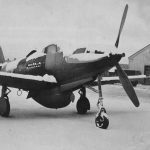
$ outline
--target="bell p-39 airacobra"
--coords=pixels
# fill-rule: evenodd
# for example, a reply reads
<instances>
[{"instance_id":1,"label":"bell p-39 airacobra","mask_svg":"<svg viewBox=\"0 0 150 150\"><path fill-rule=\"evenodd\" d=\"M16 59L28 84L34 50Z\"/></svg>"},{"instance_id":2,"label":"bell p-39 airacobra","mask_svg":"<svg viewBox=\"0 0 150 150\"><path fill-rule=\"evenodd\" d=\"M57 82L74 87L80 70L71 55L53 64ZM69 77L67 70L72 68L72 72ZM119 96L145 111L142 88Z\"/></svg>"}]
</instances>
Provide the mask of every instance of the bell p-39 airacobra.
<instances>
[{"instance_id":1,"label":"bell p-39 airacobra","mask_svg":"<svg viewBox=\"0 0 150 150\"><path fill-rule=\"evenodd\" d=\"M10 110L10 105L8 95L10 91L7 87L12 87L28 91L28 95L27 98L33 98L37 102L42 105L48 108L56 108L56 109L64 107L70 104L70 103L74 98L73 91L79 89L80 98L77 103L77 110L79 114L84 114L90 109L90 105L89 101L86 97L86 87L98 78L98 90L99 96L97 105L98 107L98 112L95 119L96 126L106 129L109 124L109 120L105 109L103 105L103 100L102 96L101 85L103 81L101 77L104 72L116 66L120 80L127 94L135 106L137 107L139 106L139 102L134 90L126 74L121 68L119 64L120 59L126 55L123 54L106 54L98 52L94 53L90 53L85 49L81 48L76 50L72 55L68 56L63 56L63 52L61 52L58 46L53 44L44 48L42 52L38 52L34 50L29 53L24 59L15 60L10 62L5 62L4 56L2 50L0 50L0 61L1 65L0 78L0 84L2 87L0 102L0 115L4 117L9 116ZM117 40L115 46L118 47L120 35L124 24L128 8L128 5L126 5L121 22Z\"/></svg>"}]
</instances>

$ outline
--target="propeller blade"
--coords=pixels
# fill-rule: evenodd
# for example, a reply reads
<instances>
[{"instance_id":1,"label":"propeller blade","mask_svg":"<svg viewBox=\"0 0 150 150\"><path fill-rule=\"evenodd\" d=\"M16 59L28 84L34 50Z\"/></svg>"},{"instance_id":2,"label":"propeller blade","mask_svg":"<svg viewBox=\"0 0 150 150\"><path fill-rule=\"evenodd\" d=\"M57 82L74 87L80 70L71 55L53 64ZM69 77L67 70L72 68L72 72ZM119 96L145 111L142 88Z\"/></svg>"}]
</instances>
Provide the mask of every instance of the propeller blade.
<instances>
[{"instance_id":1,"label":"propeller blade","mask_svg":"<svg viewBox=\"0 0 150 150\"><path fill-rule=\"evenodd\" d=\"M139 101L132 85L126 74L122 69L118 63L117 62L116 66L120 80L120 82L121 82L124 89L134 105L137 107L139 106Z\"/></svg>"},{"instance_id":2,"label":"propeller blade","mask_svg":"<svg viewBox=\"0 0 150 150\"><path fill-rule=\"evenodd\" d=\"M119 31L117 39L115 45L116 48L118 48L120 36L124 25L127 13L128 9L128 5L126 4L122 18Z\"/></svg>"}]
</instances>

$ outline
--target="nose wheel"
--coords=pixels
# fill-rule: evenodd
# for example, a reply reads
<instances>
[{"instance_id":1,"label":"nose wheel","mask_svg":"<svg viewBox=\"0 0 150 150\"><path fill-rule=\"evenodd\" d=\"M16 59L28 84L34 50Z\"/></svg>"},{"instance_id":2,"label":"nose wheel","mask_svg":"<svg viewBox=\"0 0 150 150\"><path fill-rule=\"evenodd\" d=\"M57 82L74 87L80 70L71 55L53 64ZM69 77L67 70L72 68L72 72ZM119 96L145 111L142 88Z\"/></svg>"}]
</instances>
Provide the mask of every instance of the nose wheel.
<instances>
[{"instance_id":1,"label":"nose wheel","mask_svg":"<svg viewBox=\"0 0 150 150\"><path fill-rule=\"evenodd\" d=\"M104 107L103 106L97 114L96 113L95 122L96 126L103 129L107 129L109 124L109 121L108 116Z\"/></svg>"},{"instance_id":2,"label":"nose wheel","mask_svg":"<svg viewBox=\"0 0 150 150\"><path fill-rule=\"evenodd\" d=\"M99 97L97 105L98 109L98 113L96 114L95 121L96 126L103 129L107 129L109 124L109 121L108 116L106 112L106 110L103 105L102 88L101 90L101 77L102 76L98 75L98 87Z\"/></svg>"}]
</instances>

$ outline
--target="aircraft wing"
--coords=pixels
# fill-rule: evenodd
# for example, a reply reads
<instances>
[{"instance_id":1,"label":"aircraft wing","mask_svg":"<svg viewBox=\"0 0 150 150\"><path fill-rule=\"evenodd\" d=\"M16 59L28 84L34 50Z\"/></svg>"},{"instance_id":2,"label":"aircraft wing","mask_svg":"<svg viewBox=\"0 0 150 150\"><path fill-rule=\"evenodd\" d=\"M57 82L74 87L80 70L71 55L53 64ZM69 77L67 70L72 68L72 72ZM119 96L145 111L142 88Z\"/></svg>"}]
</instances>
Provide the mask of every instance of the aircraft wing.
<instances>
[{"instance_id":1,"label":"aircraft wing","mask_svg":"<svg viewBox=\"0 0 150 150\"><path fill-rule=\"evenodd\" d=\"M4 72L0 72L0 85L5 85L5 86L17 88L25 90L32 90L32 89L36 90L44 88L49 88L53 87L57 85L57 83L54 77L52 76L54 78L49 78L46 76L42 76L44 77L40 76L28 75L12 73Z\"/></svg>"},{"instance_id":2,"label":"aircraft wing","mask_svg":"<svg viewBox=\"0 0 150 150\"><path fill-rule=\"evenodd\" d=\"M102 86L103 85L106 84L110 84L119 83L120 81L118 76L113 76L115 77L103 77L101 81ZM150 78L150 76L147 77L146 75L137 75L135 76L128 76L129 80L132 81L143 79ZM96 84L98 83L96 79L92 84L86 85L86 87L93 91L97 93L99 93L98 90L93 87L93 86L98 85Z\"/></svg>"},{"instance_id":3,"label":"aircraft wing","mask_svg":"<svg viewBox=\"0 0 150 150\"><path fill-rule=\"evenodd\" d=\"M30 90L34 90L47 89L54 88L55 86L59 86L61 91L66 91L71 90L69 89L76 90L79 86L80 88L81 84L87 84L85 83L93 81L93 78L88 78L73 82L60 85L57 82L54 77L49 75L39 76L30 75L20 74L4 72L0 72L0 85L21 89L28 91Z\"/></svg>"},{"instance_id":4,"label":"aircraft wing","mask_svg":"<svg viewBox=\"0 0 150 150\"><path fill-rule=\"evenodd\" d=\"M111 83L109 84L115 83L119 83L120 81L118 76L113 76L115 77L103 77L101 82L103 83L101 84L108 84ZM146 75L135 75L133 76L128 76L129 80L131 81L138 80L146 78Z\"/></svg>"},{"instance_id":5,"label":"aircraft wing","mask_svg":"<svg viewBox=\"0 0 150 150\"><path fill-rule=\"evenodd\" d=\"M0 85L17 88L20 89L27 90L25 91L32 90L36 90L50 88L48 89L53 88L56 86L58 86L58 84L54 77L52 76L47 75L41 76L28 75L12 73L4 72L0 72ZM62 85L60 85L60 87L62 91L66 91L69 89L74 89L74 90L78 88L81 84L87 84L85 83L90 82L94 79L93 78L89 78L87 79L83 79L79 81L74 82ZM101 84L109 84L121 82L119 81L119 77L115 76L117 77L103 77L101 82L103 83ZM127 77L131 80L136 80L146 78L146 76L144 75L139 75L135 76L129 76ZM98 83L96 82L93 84L95 85Z\"/></svg>"}]
</instances>

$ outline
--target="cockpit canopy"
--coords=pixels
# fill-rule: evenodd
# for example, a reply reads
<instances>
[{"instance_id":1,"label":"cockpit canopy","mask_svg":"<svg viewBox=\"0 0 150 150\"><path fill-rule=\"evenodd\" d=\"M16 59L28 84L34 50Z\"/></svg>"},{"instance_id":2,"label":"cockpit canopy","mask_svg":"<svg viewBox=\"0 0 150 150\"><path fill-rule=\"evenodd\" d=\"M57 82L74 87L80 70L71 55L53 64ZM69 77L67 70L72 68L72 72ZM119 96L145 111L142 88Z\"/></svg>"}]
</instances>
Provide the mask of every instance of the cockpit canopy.
<instances>
[{"instance_id":1,"label":"cockpit canopy","mask_svg":"<svg viewBox=\"0 0 150 150\"><path fill-rule=\"evenodd\" d=\"M97 50L94 51L86 50L86 48L80 48L76 49L73 53L74 54L87 53L91 53L100 54L104 54L104 52Z\"/></svg>"},{"instance_id":2,"label":"cockpit canopy","mask_svg":"<svg viewBox=\"0 0 150 150\"><path fill-rule=\"evenodd\" d=\"M38 52L36 50L32 50L26 57L27 58L33 54L33 53Z\"/></svg>"},{"instance_id":3,"label":"cockpit canopy","mask_svg":"<svg viewBox=\"0 0 150 150\"><path fill-rule=\"evenodd\" d=\"M80 48L76 49L73 53L74 54L85 53L86 49L87 48Z\"/></svg>"}]
</instances>

